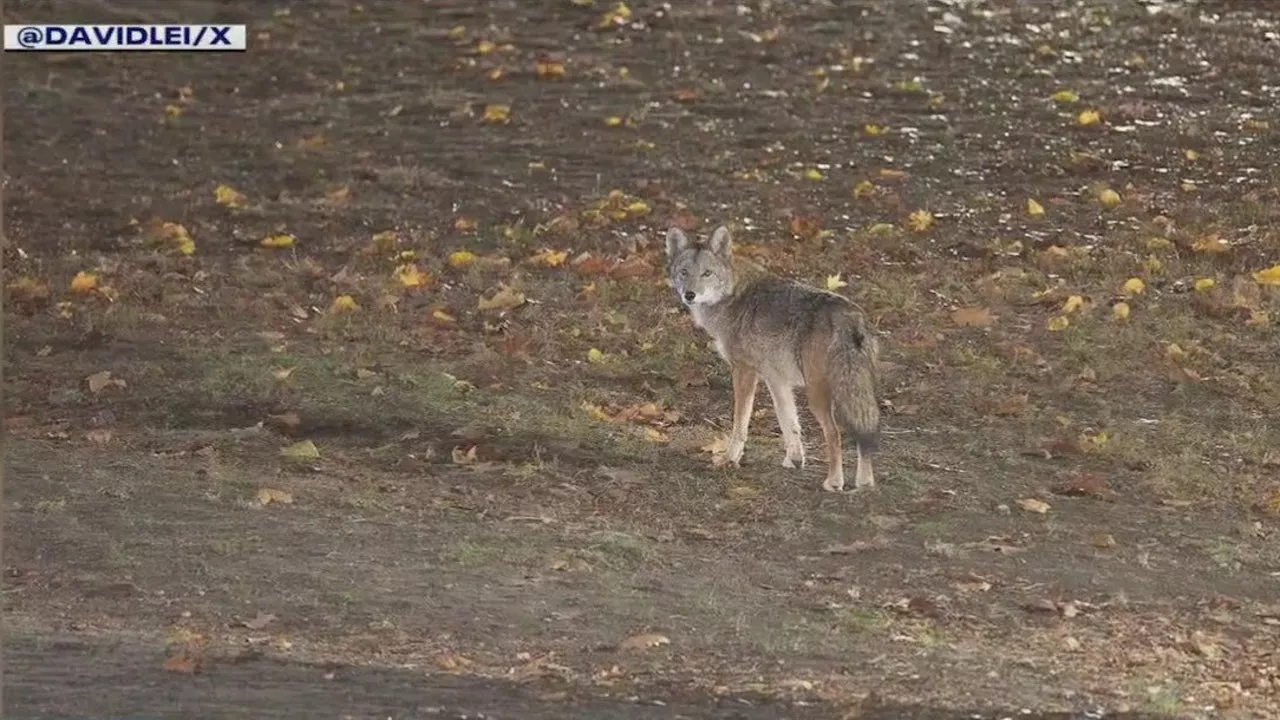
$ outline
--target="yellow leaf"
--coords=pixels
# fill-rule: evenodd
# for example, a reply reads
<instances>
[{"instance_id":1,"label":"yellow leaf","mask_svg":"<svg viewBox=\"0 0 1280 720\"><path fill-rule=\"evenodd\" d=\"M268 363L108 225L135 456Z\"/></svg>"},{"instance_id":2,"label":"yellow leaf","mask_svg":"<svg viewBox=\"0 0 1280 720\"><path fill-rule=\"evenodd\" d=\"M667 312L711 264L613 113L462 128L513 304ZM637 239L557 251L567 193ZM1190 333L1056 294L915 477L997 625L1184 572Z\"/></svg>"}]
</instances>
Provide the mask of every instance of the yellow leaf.
<instances>
[{"instance_id":1,"label":"yellow leaf","mask_svg":"<svg viewBox=\"0 0 1280 720\"><path fill-rule=\"evenodd\" d=\"M1070 324L1068 319L1064 316L1055 316L1050 318L1049 318L1046 325L1048 330L1055 332L1065 330Z\"/></svg>"},{"instance_id":2,"label":"yellow leaf","mask_svg":"<svg viewBox=\"0 0 1280 720\"><path fill-rule=\"evenodd\" d=\"M448 264L455 269L464 269L474 264L476 260L476 256L471 252L463 250L452 252L448 259Z\"/></svg>"},{"instance_id":3,"label":"yellow leaf","mask_svg":"<svg viewBox=\"0 0 1280 720\"><path fill-rule=\"evenodd\" d=\"M670 439L668 435L654 428L646 428L645 434L645 438L648 442L655 443L667 443Z\"/></svg>"},{"instance_id":4,"label":"yellow leaf","mask_svg":"<svg viewBox=\"0 0 1280 720\"><path fill-rule=\"evenodd\" d=\"M869 197L875 193L876 187L873 183L868 180L862 180L853 187L853 197L861 199L864 198Z\"/></svg>"},{"instance_id":5,"label":"yellow leaf","mask_svg":"<svg viewBox=\"0 0 1280 720\"><path fill-rule=\"evenodd\" d=\"M1146 242L1147 249L1153 251L1165 251L1173 249L1174 245L1170 240L1162 237L1151 237Z\"/></svg>"},{"instance_id":6,"label":"yellow leaf","mask_svg":"<svg viewBox=\"0 0 1280 720\"><path fill-rule=\"evenodd\" d=\"M326 193L325 198L325 202L332 206L342 206L348 201L350 193L350 188L345 185Z\"/></svg>"},{"instance_id":7,"label":"yellow leaf","mask_svg":"<svg viewBox=\"0 0 1280 720\"><path fill-rule=\"evenodd\" d=\"M1191 149L1185 149L1184 152L1184 157L1190 162L1194 162L1199 159L1200 153L1195 150Z\"/></svg>"},{"instance_id":8,"label":"yellow leaf","mask_svg":"<svg viewBox=\"0 0 1280 720\"><path fill-rule=\"evenodd\" d=\"M820 181L824 179L823 175L817 168L808 168L804 174L805 178L812 181Z\"/></svg>"},{"instance_id":9,"label":"yellow leaf","mask_svg":"<svg viewBox=\"0 0 1280 720\"><path fill-rule=\"evenodd\" d=\"M863 127L864 134L869 137L878 137L889 131L887 127L870 123L866 123Z\"/></svg>"},{"instance_id":10,"label":"yellow leaf","mask_svg":"<svg viewBox=\"0 0 1280 720\"><path fill-rule=\"evenodd\" d=\"M1027 511L1039 514L1046 514L1050 508L1049 504L1037 499L1032 498L1018 499L1015 504Z\"/></svg>"},{"instance_id":11,"label":"yellow leaf","mask_svg":"<svg viewBox=\"0 0 1280 720\"><path fill-rule=\"evenodd\" d=\"M451 451L451 458L454 463L460 465L468 465L476 463L478 459L478 446L473 446L465 451L458 447L454 447Z\"/></svg>"},{"instance_id":12,"label":"yellow leaf","mask_svg":"<svg viewBox=\"0 0 1280 720\"><path fill-rule=\"evenodd\" d=\"M847 283L841 279L840 274L833 275L827 275L825 285L827 290L834 291L847 286Z\"/></svg>"},{"instance_id":13,"label":"yellow leaf","mask_svg":"<svg viewBox=\"0 0 1280 720\"><path fill-rule=\"evenodd\" d=\"M561 62L553 61L535 61L535 68L537 76L542 79L550 79L562 77L566 74L565 66Z\"/></svg>"},{"instance_id":14,"label":"yellow leaf","mask_svg":"<svg viewBox=\"0 0 1280 720\"><path fill-rule=\"evenodd\" d=\"M509 105L494 104L485 106L482 117L485 122L495 124L505 124L509 122L511 109Z\"/></svg>"},{"instance_id":15,"label":"yellow leaf","mask_svg":"<svg viewBox=\"0 0 1280 720\"><path fill-rule=\"evenodd\" d=\"M97 275L82 271L76 274L70 282L70 288L72 292L79 293L86 293L91 292L97 288Z\"/></svg>"},{"instance_id":16,"label":"yellow leaf","mask_svg":"<svg viewBox=\"0 0 1280 720\"><path fill-rule=\"evenodd\" d=\"M627 24L631 20L632 12L625 2L617 2L613 9L605 13L601 18L598 24L598 28L606 29Z\"/></svg>"},{"instance_id":17,"label":"yellow leaf","mask_svg":"<svg viewBox=\"0 0 1280 720\"><path fill-rule=\"evenodd\" d=\"M1261 285L1268 286L1280 286L1280 263L1269 268L1252 273L1253 279Z\"/></svg>"},{"instance_id":18,"label":"yellow leaf","mask_svg":"<svg viewBox=\"0 0 1280 720\"><path fill-rule=\"evenodd\" d=\"M547 267L559 267L563 264L567 257L567 251L557 251L549 249L544 249L533 256L530 260L533 264L540 265Z\"/></svg>"},{"instance_id":19,"label":"yellow leaf","mask_svg":"<svg viewBox=\"0 0 1280 720\"><path fill-rule=\"evenodd\" d=\"M605 124L610 127L617 127L623 125L623 119L619 116L610 116L605 119Z\"/></svg>"},{"instance_id":20,"label":"yellow leaf","mask_svg":"<svg viewBox=\"0 0 1280 720\"><path fill-rule=\"evenodd\" d=\"M1250 310L1250 316L1245 324L1254 327L1263 327L1269 325L1269 313L1261 310Z\"/></svg>"},{"instance_id":21,"label":"yellow leaf","mask_svg":"<svg viewBox=\"0 0 1280 720\"><path fill-rule=\"evenodd\" d=\"M244 195L229 186L224 184L220 184L215 189L215 201L222 205L231 208L237 208L242 207L247 198Z\"/></svg>"},{"instance_id":22,"label":"yellow leaf","mask_svg":"<svg viewBox=\"0 0 1280 720\"><path fill-rule=\"evenodd\" d=\"M455 229L461 232L469 232L475 230L476 226L475 222L469 218L465 217L458 217L455 221L454 225Z\"/></svg>"},{"instance_id":23,"label":"yellow leaf","mask_svg":"<svg viewBox=\"0 0 1280 720\"><path fill-rule=\"evenodd\" d=\"M1098 193L1098 202L1108 209L1116 208L1122 201L1121 197L1114 189L1107 188Z\"/></svg>"},{"instance_id":24,"label":"yellow leaf","mask_svg":"<svg viewBox=\"0 0 1280 720\"><path fill-rule=\"evenodd\" d=\"M1069 314L1077 310L1083 306L1083 298L1079 295L1072 295L1067 298L1064 304L1061 311L1064 314Z\"/></svg>"},{"instance_id":25,"label":"yellow leaf","mask_svg":"<svg viewBox=\"0 0 1280 720\"><path fill-rule=\"evenodd\" d=\"M433 318L443 323L451 324L456 322L456 318L450 314L440 309L436 309L432 313Z\"/></svg>"},{"instance_id":26,"label":"yellow leaf","mask_svg":"<svg viewBox=\"0 0 1280 720\"><path fill-rule=\"evenodd\" d=\"M526 299L522 293L508 286L504 286L489 299L481 297L478 302L478 309L482 311L495 310L502 311L516 308L524 304Z\"/></svg>"},{"instance_id":27,"label":"yellow leaf","mask_svg":"<svg viewBox=\"0 0 1280 720\"><path fill-rule=\"evenodd\" d=\"M304 440L285 447L280 450L280 455L286 459L299 460L314 460L320 458L320 452L314 443L309 440Z\"/></svg>"},{"instance_id":28,"label":"yellow leaf","mask_svg":"<svg viewBox=\"0 0 1280 720\"><path fill-rule=\"evenodd\" d=\"M727 435L717 435L712 441L700 447L701 451L709 453L713 455L722 455L728 452L728 439Z\"/></svg>"},{"instance_id":29,"label":"yellow leaf","mask_svg":"<svg viewBox=\"0 0 1280 720\"><path fill-rule=\"evenodd\" d=\"M584 401L581 406L591 420L602 422L610 422L614 419L608 413L598 406Z\"/></svg>"},{"instance_id":30,"label":"yellow leaf","mask_svg":"<svg viewBox=\"0 0 1280 720\"><path fill-rule=\"evenodd\" d=\"M1121 287L1121 291L1127 295L1134 295L1141 294L1145 288L1145 283L1140 279L1135 277L1127 280Z\"/></svg>"},{"instance_id":31,"label":"yellow leaf","mask_svg":"<svg viewBox=\"0 0 1280 720\"><path fill-rule=\"evenodd\" d=\"M1117 302L1112 308L1113 317L1118 321L1123 321L1128 319L1130 315L1130 306L1125 302Z\"/></svg>"},{"instance_id":32,"label":"yellow leaf","mask_svg":"<svg viewBox=\"0 0 1280 720\"><path fill-rule=\"evenodd\" d=\"M295 243L295 238L289 234L279 234L263 238L260 242L262 247L273 248L287 248L292 247Z\"/></svg>"},{"instance_id":33,"label":"yellow leaf","mask_svg":"<svg viewBox=\"0 0 1280 720\"><path fill-rule=\"evenodd\" d=\"M273 503L278 504L293 504L293 498L291 494L287 492L270 488L260 488L256 495L256 504L259 506L265 506Z\"/></svg>"},{"instance_id":34,"label":"yellow leaf","mask_svg":"<svg viewBox=\"0 0 1280 720\"><path fill-rule=\"evenodd\" d=\"M893 233L897 229L894 225L887 223L877 223L868 227L867 232L872 235L885 235Z\"/></svg>"},{"instance_id":35,"label":"yellow leaf","mask_svg":"<svg viewBox=\"0 0 1280 720\"><path fill-rule=\"evenodd\" d=\"M183 109L179 105L169 104L164 107L164 114L167 120L176 120L181 116Z\"/></svg>"},{"instance_id":36,"label":"yellow leaf","mask_svg":"<svg viewBox=\"0 0 1280 720\"><path fill-rule=\"evenodd\" d=\"M635 200L628 204L625 209L629 213L634 216L637 216L647 214L650 210L650 206L642 200Z\"/></svg>"},{"instance_id":37,"label":"yellow leaf","mask_svg":"<svg viewBox=\"0 0 1280 720\"><path fill-rule=\"evenodd\" d=\"M1144 262L1144 267L1148 273L1153 275L1161 273L1164 268L1164 264L1162 260L1153 254L1148 256Z\"/></svg>"},{"instance_id":38,"label":"yellow leaf","mask_svg":"<svg viewBox=\"0 0 1280 720\"><path fill-rule=\"evenodd\" d=\"M393 253L398 243L398 235L396 231L392 230L386 230L375 233L372 237L372 247L375 252L387 254Z\"/></svg>"},{"instance_id":39,"label":"yellow leaf","mask_svg":"<svg viewBox=\"0 0 1280 720\"><path fill-rule=\"evenodd\" d=\"M493 42L486 40L482 40L476 43L475 50L478 55L486 55L492 53L496 46Z\"/></svg>"},{"instance_id":40,"label":"yellow leaf","mask_svg":"<svg viewBox=\"0 0 1280 720\"><path fill-rule=\"evenodd\" d=\"M1054 93L1049 97L1054 101L1063 104L1071 104L1077 102L1079 98L1078 94L1070 90L1064 89Z\"/></svg>"},{"instance_id":41,"label":"yellow leaf","mask_svg":"<svg viewBox=\"0 0 1280 720\"><path fill-rule=\"evenodd\" d=\"M1216 286L1216 280L1212 278L1199 278L1194 283L1194 289L1198 292L1205 292Z\"/></svg>"},{"instance_id":42,"label":"yellow leaf","mask_svg":"<svg viewBox=\"0 0 1280 720\"><path fill-rule=\"evenodd\" d=\"M1097 124L1101 118L1100 114L1095 110L1084 110L1077 117L1077 122L1082 126L1091 126Z\"/></svg>"},{"instance_id":43,"label":"yellow leaf","mask_svg":"<svg viewBox=\"0 0 1280 720\"><path fill-rule=\"evenodd\" d=\"M397 267L393 274L394 278L407 288L419 287L425 285L428 278L414 263L407 263Z\"/></svg>"},{"instance_id":44,"label":"yellow leaf","mask_svg":"<svg viewBox=\"0 0 1280 720\"><path fill-rule=\"evenodd\" d=\"M928 211L922 209L915 211L908 216L906 224L907 228L915 232L925 232L931 227L934 221L934 216Z\"/></svg>"},{"instance_id":45,"label":"yellow leaf","mask_svg":"<svg viewBox=\"0 0 1280 720\"><path fill-rule=\"evenodd\" d=\"M1034 199L1029 198L1026 203L1026 211L1029 216L1034 217L1042 217L1045 213L1044 207Z\"/></svg>"},{"instance_id":46,"label":"yellow leaf","mask_svg":"<svg viewBox=\"0 0 1280 720\"><path fill-rule=\"evenodd\" d=\"M465 37L467 31L464 26L453 26L448 33L448 38L456 40Z\"/></svg>"},{"instance_id":47,"label":"yellow leaf","mask_svg":"<svg viewBox=\"0 0 1280 720\"><path fill-rule=\"evenodd\" d=\"M588 362L596 364L603 362L606 355L596 348L590 348L587 353Z\"/></svg>"},{"instance_id":48,"label":"yellow leaf","mask_svg":"<svg viewBox=\"0 0 1280 720\"><path fill-rule=\"evenodd\" d=\"M1228 243L1216 235L1208 235L1199 238L1192 243L1191 248L1194 252L1212 254L1226 252L1230 247Z\"/></svg>"},{"instance_id":49,"label":"yellow leaf","mask_svg":"<svg viewBox=\"0 0 1280 720\"><path fill-rule=\"evenodd\" d=\"M333 301L331 307L331 311L337 313L347 313L356 311L359 307L353 297L349 295L339 295Z\"/></svg>"}]
</instances>

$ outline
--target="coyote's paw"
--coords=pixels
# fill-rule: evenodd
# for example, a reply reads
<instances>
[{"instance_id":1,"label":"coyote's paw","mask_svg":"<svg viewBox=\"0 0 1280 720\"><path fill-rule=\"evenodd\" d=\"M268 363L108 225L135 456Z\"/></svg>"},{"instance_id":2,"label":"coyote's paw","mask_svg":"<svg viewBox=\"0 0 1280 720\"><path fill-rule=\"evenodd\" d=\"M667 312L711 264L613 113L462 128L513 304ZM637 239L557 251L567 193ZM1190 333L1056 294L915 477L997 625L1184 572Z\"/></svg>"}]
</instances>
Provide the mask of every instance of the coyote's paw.
<instances>
[{"instance_id":1,"label":"coyote's paw","mask_svg":"<svg viewBox=\"0 0 1280 720\"><path fill-rule=\"evenodd\" d=\"M822 487L825 491L832 492L842 492L844 488L844 478L842 477L828 477L824 482Z\"/></svg>"},{"instance_id":2,"label":"coyote's paw","mask_svg":"<svg viewBox=\"0 0 1280 720\"><path fill-rule=\"evenodd\" d=\"M803 446L786 448L784 458L781 463L784 468L804 468L806 465L806 459Z\"/></svg>"},{"instance_id":3,"label":"coyote's paw","mask_svg":"<svg viewBox=\"0 0 1280 720\"><path fill-rule=\"evenodd\" d=\"M736 440L731 438L728 445L726 453L726 461L735 467L739 467L745 448L745 440Z\"/></svg>"}]
</instances>

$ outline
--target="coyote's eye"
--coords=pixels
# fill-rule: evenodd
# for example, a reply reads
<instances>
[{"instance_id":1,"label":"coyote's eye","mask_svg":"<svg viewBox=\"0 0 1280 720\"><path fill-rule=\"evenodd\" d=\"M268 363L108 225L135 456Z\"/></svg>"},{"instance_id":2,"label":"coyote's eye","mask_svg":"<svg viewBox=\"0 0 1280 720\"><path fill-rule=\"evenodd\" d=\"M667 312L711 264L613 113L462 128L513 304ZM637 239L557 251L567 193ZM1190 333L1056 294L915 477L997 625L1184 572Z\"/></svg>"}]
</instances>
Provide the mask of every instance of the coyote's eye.
<instances>
[{"instance_id":1,"label":"coyote's eye","mask_svg":"<svg viewBox=\"0 0 1280 720\"><path fill-rule=\"evenodd\" d=\"M687 268L685 269L681 269L680 274L681 277L687 277L689 272Z\"/></svg>"},{"instance_id":2,"label":"coyote's eye","mask_svg":"<svg viewBox=\"0 0 1280 720\"><path fill-rule=\"evenodd\" d=\"M709 270L705 270L701 275L703 278L707 278L711 277L713 273Z\"/></svg>"}]
</instances>

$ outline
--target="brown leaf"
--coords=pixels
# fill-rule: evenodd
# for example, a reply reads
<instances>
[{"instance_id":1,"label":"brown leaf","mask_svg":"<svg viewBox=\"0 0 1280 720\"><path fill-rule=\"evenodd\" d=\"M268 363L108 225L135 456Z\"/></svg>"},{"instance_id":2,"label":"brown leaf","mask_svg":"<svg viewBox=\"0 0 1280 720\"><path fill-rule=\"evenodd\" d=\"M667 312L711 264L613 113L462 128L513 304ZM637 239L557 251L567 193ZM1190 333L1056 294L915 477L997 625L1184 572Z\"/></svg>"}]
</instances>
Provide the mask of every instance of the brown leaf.
<instances>
[{"instance_id":1,"label":"brown leaf","mask_svg":"<svg viewBox=\"0 0 1280 720\"><path fill-rule=\"evenodd\" d=\"M473 446L464 451L461 447L456 447L452 449L451 454L452 461L456 464L461 465L468 465L477 462L477 454L478 446Z\"/></svg>"},{"instance_id":2,"label":"brown leaf","mask_svg":"<svg viewBox=\"0 0 1280 720\"><path fill-rule=\"evenodd\" d=\"M278 504L293 504L293 498L291 494L287 492L270 488L261 488L256 495L256 502L258 506L265 506L273 503Z\"/></svg>"},{"instance_id":3,"label":"brown leaf","mask_svg":"<svg viewBox=\"0 0 1280 720\"><path fill-rule=\"evenodd\" d=\"M163 669L168 672L179 674L195 675L200 673L202 669L202 659L199 657L184 651L171 656L166 659L163 665Z\"/></svg>"},{"instance_id":4,"label":"brown leaf","mask_svg":"<svg viewBox=\"0 0 1280 720\"><path fill-rule=\"evenodd\" d=\"M276 414L268 415L266 419L266 424L270 427L285 434L290 434L298 430L301 425L301 420L297 413L291 412L287 412L282 414Z\"/></svg>"},{"instance_id":5,"label":"brown leaf","mask_svg":"<svg viewBox=\"0 0 1280 720\"><path fill-rule=\"evenodd\" d=\"M104 445L108 443L112 440L113 435L110 430L100 428L88 431L85 435L86 440L97 445Z\"/></svg>"},{"instance_id":6,"label":"brown leaf","mask_svg":"<svg viewBox=\"0 0 1280 720\"><path fill-rule=\"evenodd\" d=\"M628 637L619 644L620 649L627 650L643 650L665 645L669 645L671 641L668 637L660 634L650 633L646 633Z\"/></svg>"},{"instance_id":7,"label":"brown leaf","mask_svg":"<svg viewBox=\"0 0 1280 720\"><path fill-rule=\"evenodd\" d=\"M1050 508L1049 504L1037 499L1031 498L1024 498L1016 501L1017 505L1026 511L1039 514L1044 514L1048 512Z\"/></svg>"},{"instance_id":8,"label":"brown leaf","mask_svg":"<svg viewBox=\"0 0 1280 720\"><path fill-rule=\"evenodd\" d=\"M952 311L951 316L952 322L958 326L965 327L988 327L994 323L995 319L989 308L979 307L962 307Z\"/></svg>"},{"instance_id":9,"label":"brown leaf","mask_svg":"<svg viewBox=\"0 0 1280 720\"><path fill-rule=\"evenodd\" d=\"M1081 497L1085 496L1099 498L1106 497L1112 494L1103 477L1095 474L1083 474L1053 485L1049 490L1054 494L1073 497Z\"/></svg>"},{"instance_id":10,"label":"brown leaf","mask_svg":"<svg viewBox=\"0 0 1280 720\"><path fill-rule=\"evenodd\" d=\"M86 379L89 389L95 395L112 386L125 387L126 385L124 381L118 378L114 378L111 372L105 370L88 376Z\"/></svg>"},{"instance_id":11,"label":"brown leaf","mask_svg":"<svg viewBox=\"0 0 1280 720\"><path fill-rule=\"evenodd\" d=\"M695 89L687 88L681 88L672 93L672 99L681 103L690 103L698 101L699 95Z\"/></svg>"},{"instance_id":12,"label":"brown leaf","mask_svg":"<svg viewBox=\"0 0 1280 720\"><path fill-rule=\"evenodd\" d=\"M274 614L260 612L256 617L250 620L239 623L250 630L262 630L277 619Z\"/></svg>"}]
</instances>

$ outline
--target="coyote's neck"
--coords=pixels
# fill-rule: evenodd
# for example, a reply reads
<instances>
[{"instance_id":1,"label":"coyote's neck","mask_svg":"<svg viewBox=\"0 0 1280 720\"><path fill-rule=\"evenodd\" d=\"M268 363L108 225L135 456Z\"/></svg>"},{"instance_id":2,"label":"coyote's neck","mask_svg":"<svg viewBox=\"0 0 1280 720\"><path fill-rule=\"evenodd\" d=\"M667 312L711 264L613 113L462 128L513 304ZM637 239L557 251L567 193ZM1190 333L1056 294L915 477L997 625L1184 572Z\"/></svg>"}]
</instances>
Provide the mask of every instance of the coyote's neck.
<instances>
[{"instance_id":1,"label":"coyote's neck","mask_svg":"<svg viewBox=\"0 0 1280 720\"><path fill-rule=\"evenodd\" d=\"M760 280L768 277L767 271L761 266L747 259L734 255L730 260L732 273L731 292L717 303L704 305L697 305L690 309L695 325L714 336L718 336L723 331L722 322L728 317L730 306L741 294L743 289Z\"/></svg>"}]
</instances>

